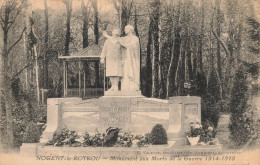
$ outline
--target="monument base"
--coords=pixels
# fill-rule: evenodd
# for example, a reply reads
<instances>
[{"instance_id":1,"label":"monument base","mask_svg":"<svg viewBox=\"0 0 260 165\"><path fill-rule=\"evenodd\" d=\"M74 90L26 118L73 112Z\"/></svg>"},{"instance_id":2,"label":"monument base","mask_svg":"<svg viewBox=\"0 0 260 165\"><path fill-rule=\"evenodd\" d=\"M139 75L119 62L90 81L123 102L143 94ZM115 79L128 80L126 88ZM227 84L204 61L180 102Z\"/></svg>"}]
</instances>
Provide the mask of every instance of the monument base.
<instances>
[{"instance_id":1,"label":"monument base","mask_svg":"<svg viewBox=\"0 0 260 165\"><path fill-rule=\"evenodd\" d=\"M33 144L24 143L21 147L20 156L36 157L38 159L45 159L49 157L56 157L63 158L63 160L76 160L84 155L86 159L109 160L124 160L122 159L128 160L132 159L133 160L139 160L145 157L151 160L155 157L164 157L169 160L174 157L181 156L181 157L186 156L194 156L217 155L221 153L222 149L221 145L200 145L192 146L188 145L180 146L173 146L170 140L167 145L153 145L146 147L62 147L44 146L38 143L31 143Z\"/></svg>"},{"instance_id":2,"label":"monument base","mask_svg":"<svg viewBox=\"0 0 260 165\"><path fill-rule=\"evenodd\" d=\"M163 157L170 159L177 156L192 155L198 155L199 153L208 154L219 152L222 150L220 145L205 145L189 146L185 134L186 130L190 129L190 121L201 120L200 103L200 97L190 96L176 97L172 97L167 100L152 98L147 98L138 93L130 95L124 95L121 91L117 95L109 96L107 92L104 96L97 99L82 100L79 98L58 98L48 99L47 118L47 127L42 136L41 142L47 141L52 139L54 134L60 132L62 128L67 128L78 133L87 131L89 133L104 132L109 127L116 127L121 128L120 133L128 133L135 135L150 133L155 124L161 124L167 132L168 141L168 145L153 145L146 147L63 147L45 146L41 143L33 144L23 143L21 147L21 155L26 156L35 156L39 159L45 159L57 156L69 160L84 158L88 159L131 160L137 160L146 157L151 160L157 157Z\"/></svg>"},{"instance_id":3,"label":"monument base","mask_svg":"<svg viewBox=\"0 0 260 165\"><path fill-rule=\"evenodd\" d=\"M109 96L109 97L113 96L111 97L116 96L121 96L136 97L143 97L140 90L138 91L108 91L110 90L106 91L105 90L104 97Z\"/></svg>"},{"instance_id":4,"label":"monument base","mask_svg":"<svg viewBox=\"0 0 260 165\"><path fill-rule=\"evenodd\" d=\"M109 96L105 96L95 99L82 100L81 98L54 98L48 99L47 114L47 127L44 132L40 141L41 143L46 142L52 139L54 134L60 132L63 128L67 128L78 133L83 133L87 132L91 134L98 132L105 133L107 128L112 127L116 127L121 129L120 133L128 133L135 135L150 133L153 127L157 124L161 124L167 132L168 140L175 141L186 137L184 132L190 128L189 122L201 119L200 104L200 97L193 96L173 97L169 98L169 100L165 100L153 98L147 98L141 95L140 90L135 94L140 96L128 95L122 96L123 92L119 92L118 95Z\"/></svg>"}]
</instances>

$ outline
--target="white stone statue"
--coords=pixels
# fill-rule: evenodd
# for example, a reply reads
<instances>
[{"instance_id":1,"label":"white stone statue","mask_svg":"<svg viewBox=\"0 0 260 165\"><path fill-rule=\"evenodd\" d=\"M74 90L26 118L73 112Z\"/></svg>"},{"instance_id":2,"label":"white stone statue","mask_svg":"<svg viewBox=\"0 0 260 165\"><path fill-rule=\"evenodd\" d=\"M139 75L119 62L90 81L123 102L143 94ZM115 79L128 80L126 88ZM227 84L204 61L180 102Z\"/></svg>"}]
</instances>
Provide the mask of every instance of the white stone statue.
<instances>
[{"instance_id":1,"label":"white stone statue","mask_svg":"<svg viewBox=\"0 0 260 165\"><path fill-rule=\"evenodd\" d=\"M119 43L124 48L122 52L123 62L123 75L121 88L122 92L127 93L129 92L129 95L141 94L140 91L140 50L139 39L138 37L134 35L134 27L130 25L126 25L128 26L125 26L125 30L126 36L124 37L118 37L117 40L113 40L113 37L109 36L106 32L103 32L104 37L108 38L109 40L115 44Z\"/></svg>"},{"instance_id":2,"label":"white stone statue","mask_svg":"<svg viewBox=\"0 0 260 165\"><path fill-rule=\"evenodd\" d=\"M120 47L121 47L119 43L117 43L117 38L118 38L120 34L120 30L119 28L112 30L112 36L108 41L107 39L102 50L101 55L101 63L104 63L104 59L106 58L106 77L110 77L109 78L111 82L111 88L108 90L111 91L118 91L118 85L119 81L123 75L123 68L122 55Z\"/></svg>"}]
</instances>

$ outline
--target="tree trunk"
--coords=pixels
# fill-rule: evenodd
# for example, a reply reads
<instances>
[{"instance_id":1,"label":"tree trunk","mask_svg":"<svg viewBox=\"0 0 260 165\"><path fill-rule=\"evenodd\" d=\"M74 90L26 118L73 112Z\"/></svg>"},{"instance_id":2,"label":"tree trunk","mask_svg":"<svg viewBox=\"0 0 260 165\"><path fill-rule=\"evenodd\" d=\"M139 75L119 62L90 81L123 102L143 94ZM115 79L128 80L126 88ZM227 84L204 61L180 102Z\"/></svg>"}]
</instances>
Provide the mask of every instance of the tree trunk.
<instances>
[{"instance_id":1,"label":"tree trunk","mask_svg":"<svg viewBox=\"0 0 260 165\"><path fill-rule=\"evenodd\" d=\"M7 135L8 145L8 149L9 151L13 149L14 145L14 141L13 128L13 122L12 109L11 105L13 104L9 101L11 101L11 96L12 98L10 91L11 93L10 88L10 80L7 75L5 79L5 90L4 94L5 98L6 117L7 124L6 125ZM8 72L7 70L6 72Z\"/></svg>"},{"instance_id":2,"label":"tree trunk","mask_svg":"<svg viewBox=\"0 0 260 165\"><path fill-rule=\"evenodd\" d=\"M138 20L137 13L138 15L137 10L135 5L135 9L134 22L134 30L137 37L139 37L138 26L137 28L138 22ZM140 63L141 63L141 62L140 61Z\"/></svg>"},{"instance_id":3,"label":"tree trunk","mask_svg":"<svg viewBox=\"0 0 260 165\"><path fill-rule=\"evenodd\" d=\"M177 84L178 88L178 95L183 96L185 94L184 87L185 77L186 61L185 63L186 59L186 55L187 43L187 37L186 35L182 37L184 41L183 44L181 54L181 61L179 62L178 71L178 86Z\"/></svg>"},{"instance_id":4,"label":"tree trunk","mask_svg":"<svg viewBox=\"0 0 260 165\"><path fill-rule=\"evenodd\" d=\"M89 45L88 38L88 19L89 19L88 17L89 13L87 7L88 9L88 5L86 6L85 7L84 0L82 0L81 6L82 10L83 24L83 30L82 34L83 40L83 48L89 47L87 46Z\"/></svg>"},{"instance_id":5,"label":"tree trunk","mask_svg":"<svg viewBox=\"0 0 260 165\"><path fill-rule=\"evenodd\" d=\"M160 6L160 0L154 0L152 4L153 10L152 14L153 24L152 26L153 30L153 54L152 71L152 97L157 98L159 95L160 84L159 83L159 58L160 54L159 37L159 26L160 12L159 14Z\"/></svg>"},{"instance_id":6,"label":"tree trunk","mask_svg":"<svg viewBox=\"0 0 260 165\"><path fill-rule=\"evenodd\" d=\"M4 78L5 80L4 71L4 53L6 50L5 46L4 45L2 52L1 50L0 61L0 116L1 120L0 127L0 152L4 151L3 145L2 145L4 142L5 127L4 126L6 125L4 124L6 120L4 111L3 106L4 108L4 88L5 90L4 85Z\"/></svg>"},{"instance_id":7,"label":"tree trunk","mask_svg":"<svg viewBox=\"0 0 260 165\"><path fill-rule=\"evenodd\" d=\"M176 93L175 82L176 74L178 66L180 53L181 40L180 33L181 29L179 26L180 8L180 4L178 7L178 10L176 14L175 21L176 19L176 24L174 30L174 41L173 50L173 54L171 54L171 58L170 63L168 70L167 77L167 91L166 98L168 98L174 94L174 90Z\"/></svg>"},{"instance_id":8,"label":"tree trunk","mask_svg":"<svg viewBox=\"0 0 260 165\"><path fill-rule=\"evenodd\" d=\"M165 86L166 90L165 88L166 92L166 99L170 98L169 97L169 92L170 88L169 87L170 85L169 80L170 82L169 78L170 78L169 76L170 68L173 68L169 65L172 65L171 62L173 55L173 39L172 34L173 22L172 15L173 17L173 12L172 1L170 1L171 3L170 8L170 12L172 12L168 14L170 14L168 17L169 24L168 39L167 38L168 42L169 51L168 53L170 60L170 61L167 72L166 79L166 88Z\"/></svg>"},{"instance_id":9,"label":"tree trunk","mask_svg":"<svg viewBox=\"0 0 260 165\"><path fill-rule=\"evenodd\" d=\"M122 0L121 7L121 31L124 36L125 34L124 29L125 27L128 23L129 22L127 12L127 0Z\"/></svg>"},{"instance_id":10,"label":"tree trunk","mask_svg":"<svg viewBox=\"0 0 260 165\"><path fill-rule=\"evenodd\" d=\"M158 27L158 41L159 53L158 57L159 55L159 59L158 74L158 86L159 84L158 96L159 98L163 98L164 96L163 84L164 80L163 82L164 78L163 80L164 76L163 78L162 67L163 63L162 62L161 47L162 47L161 44L162 46L161 39L161 23L160 16L159 14Z\"/></svg>"},{"instance_id":11,"label":"tree trunk","mask_svg":"<svg viewBox=\"0 0 260 165\"><path fill-rule=\"evenodd\" d=\"M151 97L152 85L152 71L151 54L152 37L152 29L153 21L151 16L150 19L150 23L148 33L148 39L146 55L146 69L145 78L146 76L145 83L145 93L147 97Z\"/></svg>"},{"instance_id":12,"label":"tree trunk","mask_svg":"<svg viewBox=\"0 0 260 165\"><path fill-rule=\"evenodd\" d=\"M120 12L121 17L120 18L121 22L120 26L123 37L125 34L124 29L127 24L129 24L131 13L133 5L133 0L129 1L131 0L122 0L121 3L121 14Z\"/></svg>"},{"instance_id":13,"label":"tree trunk","mask_svg":"<svg viewBox=\"0 0 260 165\"><path fill-rule=\"evenodd\" d=\"M65 48L65 56L69 56L69 52L70 38L71 38L70 35L71 35L70 28L70 22L72 10L72 0L63 0L63 1L66 6L67 15L66 26L67 31L66 32Z\"/></svg>"},{"instance_id":14,"label":"tree trunk","mask_svg":"<svg viewBox=\"0 0 260 165\"><path fill-rule=\"evenodd\" d=\"M221 99L223 95L222 88L222 74L221 53L221 48L220 43L221 42L217 41L217 74L219 82L220 90L220 97ZM216 31L218 38L220 38L221 32L221 21L220 4L220 0L217 0L215 1L216 5L217 14L216 17L217 17L216 24L216 29L217 27Z\"/></svg>"},{"instance_id":15,"label":"tree trunk","mask_svg":"<svg viewBox=\"0 0 260 165\"><path fill-rule=\"evenodd\" d=\"M200 73L203 73L203 68L202 59L203 53L202 49L203 51L203 47L204 31L204 21L205 15L204 17L205 13L205 6L204 2L205 4L204 0L201 0L202 5L201 6L201 23L200 36L199 40L198 55L198 63L199 67L198 68L200 71Z\"/></svg>"},{"instance_id":16,"label":"tree trunk","mask_svg":"<svg viewBox=\"0 0 260 165\"><path fill-rule=\"evenodd\" d=\"M35 56L35 75L36 85L37 99L39 105L40 102L40 94L39 79L39 74L38 59L38 55L36 45L33 45L33 52Z\"/></svg>"},{"instance_id":17,"label":"tree trunk","mask_svg":"<svg viewBox=\"0 0 260 165\"><path fill-rule=\"evenodd\" d=\"M193 79L193 71L192 67L191 54L191 38L190 34L188 34L187 41L187 63L188 77L189 81L192 81Z\"/></svg>"},{"instance_id":18,"label":"tree trunk","mask_svg":"<svg viewBox=\"0 0 260 165\"><path fill-rule=\"evenodd\" d=\"M44 40L45 46L45 53L43 59L43 78L44 76L43 81L43 87L44 89L48 89L48 56L47 58L48 54L48 48L49 50L48 46L49 34L48 17L48 11L47 0L44 0L44 4L45 8L44 12L45 14L45 36Z\"/></svg>"},{"instance_id":19,"label":"tree trunk","mask_svg":"<svg viewBox=\"0 0 260 165\"><path fill-rule=\"evenodd\" d=\"M99 33L98 18L98 11L97 4L97 0L93 0L92 4L93 2L94 14L94 32L95 38L95 42L98 46L99 37Z\"/></svg>"}]
</instances>

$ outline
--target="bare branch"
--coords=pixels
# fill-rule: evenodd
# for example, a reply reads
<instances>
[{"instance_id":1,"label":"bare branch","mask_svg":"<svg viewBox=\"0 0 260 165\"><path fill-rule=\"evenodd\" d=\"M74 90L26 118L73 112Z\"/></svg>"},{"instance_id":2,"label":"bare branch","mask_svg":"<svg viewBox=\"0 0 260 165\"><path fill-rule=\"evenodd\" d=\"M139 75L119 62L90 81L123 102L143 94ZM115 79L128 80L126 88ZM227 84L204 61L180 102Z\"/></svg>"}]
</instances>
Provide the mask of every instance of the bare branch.
<instances>
[{"instance_id":1,"label":"bare branch","mask_svg":"<svg viewBox=\"0 0 260 165\"><path fill-rule=\"evenodd\" d=\"M4 22L4 20L2 16L0 16L2 22Z\"/></svg>"},{"instance_id":2,"label":"bare branch","mask_svg":"<svg viewBox=\"0 0 260 165\"><path fill-rule=\"evenodd\" d=\"M222 46L225 52L229 57L230 53L227 48L224 42L217 36L216 32L212 29L213 34L218 41L219 43L220 41L221 46Z\"/></svg>"},{"instance_id":3,"label":"bare branch","mask_svg":"<svg viewBox=\"0 0 260 165\"><path fill-rule=\"evenodd\" d=\"M25 26L18 40L15 42L14 43L7 51L6 55L8 55L15 45L18 44L21 39L22 39L24 31L26 30L26 28Z\"/></svg>"},{"instance_id":4,"label":"bare branch","mask_svg":"<svg viewBox=\"0 0 260 165\"><path fill-rule=\"evenodd\" d=\"M118 13L119 15L120 13L120 7L116 4L116 0L113 0L114 6Z\"/></svg>"},{"instance_id":5,"label":"bare branch","mask_svg":"<svg viewBox=\"0 0 260 165\"><path fill-rule=\"evenodd\" d=\"M130 4L129 10L128 13L129 17L131 15L131 11L133 6L133 0L132 0Z\"/></svg>"},{"instance_id":6,"label":"bare branch","mask_svg":"<svg viewBox=\"0 0 260 165\"><path fill-rule=\"evenodd\" d=\"M12 81L18 76L26 69L33 66L36 60L35 58L34 60L33 60L23 67L22 69L12 76L11 81ZM40 56L36 59L39 60L42 58L44 58Z\"/></svg>"},{"instance_id":7,"label":"bare branch","mask_svg":"<svg viewBox=\"0 0 260 165\"><path fill-rule=\"evenodd\" d=\"M13 24L15 21L17 17L20 13L21 11L21 7L20 7L13 19L13 20L9 22L10 24L7 29L11 29L10 28Z\"/></svg>"}]
</instances>

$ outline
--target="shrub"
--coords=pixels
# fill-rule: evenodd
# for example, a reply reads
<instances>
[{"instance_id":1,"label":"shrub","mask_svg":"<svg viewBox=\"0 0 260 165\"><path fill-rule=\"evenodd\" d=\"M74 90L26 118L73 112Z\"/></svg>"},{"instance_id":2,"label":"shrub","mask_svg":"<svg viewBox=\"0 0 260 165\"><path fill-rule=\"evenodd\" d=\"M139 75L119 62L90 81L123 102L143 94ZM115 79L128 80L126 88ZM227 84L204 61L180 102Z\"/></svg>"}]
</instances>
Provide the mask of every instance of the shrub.
<instances>
[{"instance_id":1,"label":"shrub","mask_svg":"<svg viewBox=\"0 0 260 165\"><path fill-rule=\"evenodd\" d=\"M238 69L235 75L235 79L234 84L231 95L230 108L231 115L229 128L230 130L231 135L231 139L233 140L235 146L240 146L246 144L256 134L256 127L257 123L256 116L256 109L248 104L249 95L250 91L248 87L249 83L248 78L248 74L244 66L243 65L238 68Z\"/></svg>"},{"instance_id":2,"label":"shrub","mask_svg":"<svg viewBox=\"0 0 260 165\"><path fill-rule=\"evenodd\" d=\"M166 131L161 124L158 124L154 126L151 132L151 141L153 145L166 144L167 144L167 135Z\"/></svg>"},{"instance_id":3,"label":"shrub","mask_svg":"<svg viewBox=\"0 0 260 165\"><path fill-rule=\"evenodd\" d=\"M245 112L240 114L238 113L232 114L231 117L231 123L229 126L229 127L231 134L231 138L236 146L243 145L245 144L256 135L257 129L256 107L248 106L245 108Z\"/></svg>"},{"instance_id":4,"label":"shrub","mask_svg":"<svg viewBox=\"0 0 260 165\"><path fill-rule=\"evenodd\" d=\"M28 126L26 127L25 132L23 136L23 142L26 143L35 143L39 142L39 141L41 134L41 130L40 132L39 128L36 123L32 122L29 122Z\"/></svg>"},{"instance_id":5,"label":"shrub","mask_svg":"<svg viewBox=\"0 0 260 165\"><path fill-rule=\"evenodd\" d=\"M207 97L202 98L201 112L202 118L201 116L202 120L202 124L203 124L207 121L213 123L214 127L217 128L218 123L220 115L220 109L221 109L219 105L222 105L217 103L216 103L213 97L209 96ZM218 101L221 102L221 101L222 100Z\"/></svg>"}]
</instances>

